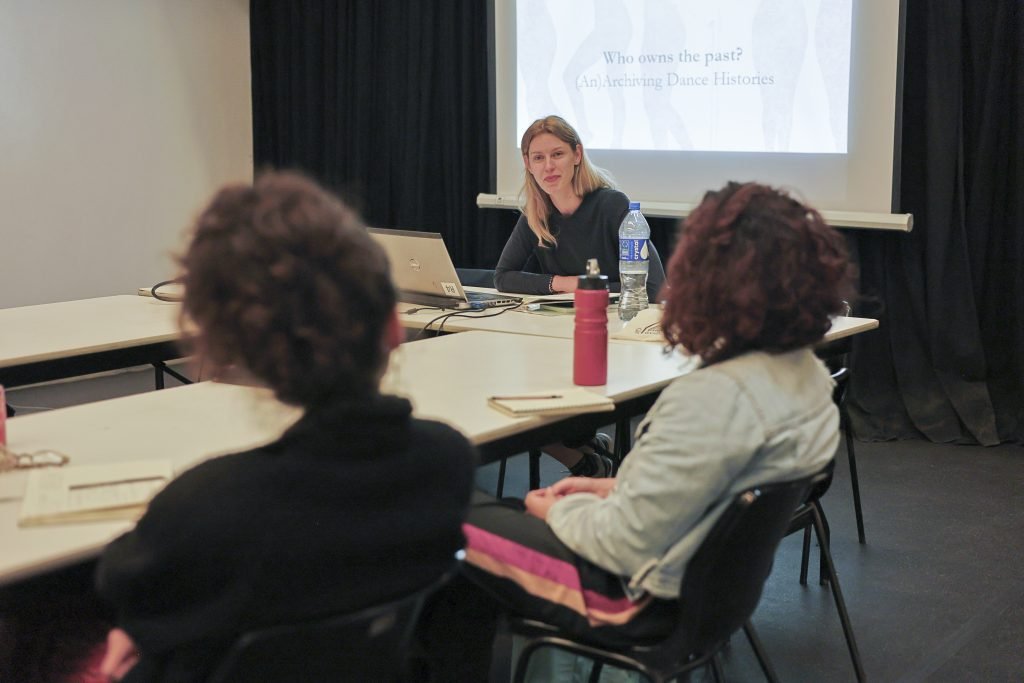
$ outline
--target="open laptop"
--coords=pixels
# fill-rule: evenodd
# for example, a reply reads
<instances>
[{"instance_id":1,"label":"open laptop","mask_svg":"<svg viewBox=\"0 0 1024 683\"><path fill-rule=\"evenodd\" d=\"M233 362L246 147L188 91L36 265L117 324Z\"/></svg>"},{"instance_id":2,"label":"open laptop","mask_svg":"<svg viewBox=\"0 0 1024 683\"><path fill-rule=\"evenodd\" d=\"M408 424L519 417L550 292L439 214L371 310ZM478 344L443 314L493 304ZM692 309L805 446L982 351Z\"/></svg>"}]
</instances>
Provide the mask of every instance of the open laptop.
<instances>
[{"instance_id":1,"label":"open laptop","mask_svg":"<svg viewBox=\"0 0 1024 683\"><path fill-rule=\"evenodd\" d=\"M468 292L464 290L440 233L368 228L368 232L384 249L389 259L392 279L399 291L399 300L408 303L454 309L475 309L518 304L523 300L519 297L477 292Z\"/></svg>"}]
</instances>

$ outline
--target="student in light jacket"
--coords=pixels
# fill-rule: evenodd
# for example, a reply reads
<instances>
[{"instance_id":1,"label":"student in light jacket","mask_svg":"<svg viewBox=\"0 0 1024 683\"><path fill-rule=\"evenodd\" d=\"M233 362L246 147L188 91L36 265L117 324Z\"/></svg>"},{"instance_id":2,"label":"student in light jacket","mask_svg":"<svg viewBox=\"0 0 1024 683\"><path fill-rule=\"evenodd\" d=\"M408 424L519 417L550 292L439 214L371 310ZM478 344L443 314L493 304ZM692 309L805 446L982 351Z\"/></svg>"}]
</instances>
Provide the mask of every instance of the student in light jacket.
<instances>
[{"instance_id":1,"label":"student in light jacket","mask_svg":"<svg viewBox=\"0 0 1024 683\"><path fill-rule=\"evenodd\" d=\"M500 609L535 618L612 643L667 634L678 611L675 603L688 562L734 494L753 486L800 478L821 470L833 457L838 441L838 421L829 373L809 347L821 339L851 293L852 271L843 240L815 211L783 193L763 185L731 183L718 192L710 192L686 221L668 271L663 327L668 344L700 357L703 366L668 385L637 429L635 444L615 478L568 478L528 494L521 508L479 494L465 526L468 546L463 578L434 601L427 618L468 625L465 633L447 635L460 643L455 657L436 643L448 680L481 680L489 664L494 621Z\"/></svg>"}]
</instances>

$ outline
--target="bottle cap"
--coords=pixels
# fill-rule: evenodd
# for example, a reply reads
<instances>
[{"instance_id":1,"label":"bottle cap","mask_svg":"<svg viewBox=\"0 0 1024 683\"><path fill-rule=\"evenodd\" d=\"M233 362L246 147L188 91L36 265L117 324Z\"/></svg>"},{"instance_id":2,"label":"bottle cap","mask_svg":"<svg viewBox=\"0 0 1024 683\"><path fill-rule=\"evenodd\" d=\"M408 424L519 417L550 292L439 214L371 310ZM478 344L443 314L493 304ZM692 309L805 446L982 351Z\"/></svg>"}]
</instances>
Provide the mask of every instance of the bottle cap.
<instances>
[{"instance_id":1,"label":"bottle cap","mask_svg":"<svg viewBox=\"0 0 1024 683\"><path fill-rule=\"evenodd\" d=\"M591 290L608 289L608 276L600 274L598 262L596 258L592 258L587 260L586 274L579 276L577 288L580 289Z\"/></svg>"},{"instance_id":2,"label":"bottle cap","mask_svg":"<svg viewBox=\"0 0 1024 683\"><path fill-rule=\"evenodd\" d=\"M639 210L640 208L640 202L638 201L630 201L629 204L629 209L630 211L635 210Z\"/></svg>"}]
</instances>

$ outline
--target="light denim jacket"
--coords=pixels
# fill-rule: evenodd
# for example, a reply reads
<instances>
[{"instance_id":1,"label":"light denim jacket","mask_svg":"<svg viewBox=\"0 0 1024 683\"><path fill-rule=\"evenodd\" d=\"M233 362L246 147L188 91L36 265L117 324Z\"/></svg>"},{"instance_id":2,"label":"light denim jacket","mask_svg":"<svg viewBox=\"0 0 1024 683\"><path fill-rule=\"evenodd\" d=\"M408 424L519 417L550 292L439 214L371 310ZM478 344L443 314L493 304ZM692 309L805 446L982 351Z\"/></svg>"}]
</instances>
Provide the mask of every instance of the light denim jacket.
<instances>
[{"instance_id":1,"label":"light denim jacket","mask_svg":"<svg viewBox=\"0 0 1024 683\"><path fill-rule=\"evenodd\" d=\"M635 444L618 473L615 489L604 500L593 494L573 494L553 504L546 519L556 535L573 551L610 572L623 576L628 595L635 600L645 594L668 599L677 598L686 565L734 494L760 484L795 479L821 470L834 455L838 441L838 413L831 399L833 383L825 367L808 349L778 354L752 352L697 370L674 381L664 390L637 430Z\"/></svg>"}]
</instances>

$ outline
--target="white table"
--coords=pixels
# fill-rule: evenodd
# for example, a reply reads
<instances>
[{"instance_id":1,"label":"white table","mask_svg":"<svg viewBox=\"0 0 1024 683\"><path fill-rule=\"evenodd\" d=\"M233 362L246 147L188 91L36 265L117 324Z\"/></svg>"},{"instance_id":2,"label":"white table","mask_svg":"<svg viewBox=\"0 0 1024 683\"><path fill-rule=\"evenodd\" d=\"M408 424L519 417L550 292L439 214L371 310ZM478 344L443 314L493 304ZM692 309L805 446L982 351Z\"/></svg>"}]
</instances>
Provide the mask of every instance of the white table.
<instances>
[{"instance_id":1,"label":"white table","mask_svg":"<svg viewBox=\"0 0 1024 683\"><path fill-rule=\"evenodd\" d=\"M73 464L104 463L149 458L171 460L179 471L205 458L249 448L275 439L299 413L274 401L265 390L206 382L23 416L8 420L8 446L16 452L31 452L49 448L69 455ZM106 543L132 525L124 522L102 522L18 528L16 518L27 475L25 470L0 474L0 585L94 556Z\"/></svg>"},{"instance_id":2,"label":"white table","mask_svg":"<svg viewBox=\"0 0 1024 683\"><path fill-rule=\"evenodd\" d=\"M19 417L8 420L9 447L19 453L51 448L70 455L73 464L113 462L145 458L170 459L178 471L205 458L251 448L274 439L299 416L300 411L280 404L263 389L205 382ZM554 338L472 332L402 345L384 381L385 389L409 397L417 416L441 420L461 430L490 459L520 451L523 444L542 445L574 418L540 417L513 418L488 407L485 398L497 392L529 392L571 385L571 345ZM0 586L95 556L108 541L131 526L124 522L83 523L19 529L16 519L27 473L0 474ZM621 406L656 395L669 381L693 369L695 362L676 354L666 356L656 344L614 343L609 346L609 384L592 389L614 399ZM612 412L585 416L612 421Z\"/></svg>"},{"instance_id":3,"label":"white table","mask_svg":"<svg viewBox=\"0 0 1024 683\"><path fill-rule=\"evenodd\" d=\"M486 405L487 396L552 390L572 385L573 347L563 339L542 336L514 335L478 331L437 337L400 346L393 357L391 367L383 385L385 390L409 398L417 415L442 420L459 428L479 446L558 422L559 418L510 418ZM670 381L696 368L697 360L675 353L666 355L660 344L611 341L608 346L608 384L590 389L611 398L618 404L625 404L631 400L655 396ZM604 425L612 421L612 413L598 414L596 419L604 419Z\"/></svg>"},{"instance_id":4,"label":"white table","mask_svg":"<svg viewBox=\"0 0 1024 683\"><path fill-rule=\"evenodd\" d=\"M0 310L0 384L10 387L143 364L156 366L157 388L163 387L164 361L182 357L176 343L180 336L177 320L181 304L159 301L148 296L121 295ZM447 320L443 329L453 332L486 331L570 339L573 335L573 316L533 313L521 308L486 318L492 312L460 314ZM876 328L879 322L873 319L837 317L824 341L831 341ZM419 313L401 315L406 328L419 329L438 316L438 311L424 311ZM609 311L609 329L614 331L620 324L614 306ZM415 307L401 303L398 310L405 311Z\"/></svg>"},{"instance_id":5,"label":"white table","mask_svg":"<svg viewBox=\"0 0 1024 683\"><path fill-rule=\"evenodd\" d=\"M574 319L572 313L554 314L527 311L523 306L494 315L495 311L464 311L446 319L443 324L443 332L486 331L525 335L543 336L569 339L573 337ZM824 341L831 342L876 328L879 324L877 319L839 316L833 320L832 326L825 336ZM408 329L421 330L431 321L443 314L436 310L424 310L414 313L407 312L421 307L400 303L398 307L402 324ZM617 307L611 306L608 312L610 333L621 328L623 324L618 320ZM436 331L441 323L434 323L430 329Z\"/></svg>"},{"instance_id":6,"label":"white table","mask_svg":"<svg viewBox=\"0 0 1024 683\"><path fill-rule=\"evenodd\" d=\"M158 384L162 379L161 368L163 361L181 357L175 343L180 337L177 319L181 306L138 295L120 295L92 299L0 309L0 383L9 387L138 365L153 364L158 367Z\"/></svg>"}]
</instances>

